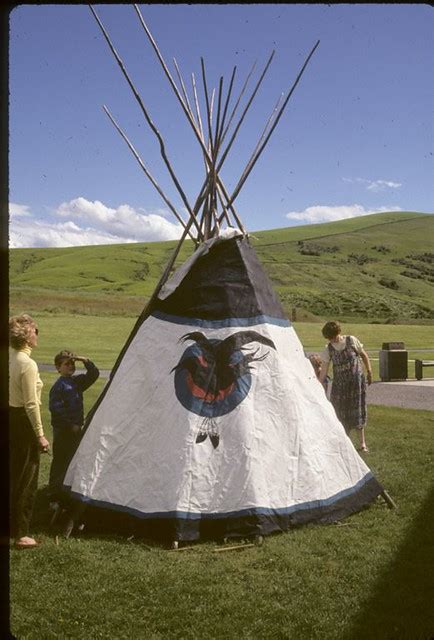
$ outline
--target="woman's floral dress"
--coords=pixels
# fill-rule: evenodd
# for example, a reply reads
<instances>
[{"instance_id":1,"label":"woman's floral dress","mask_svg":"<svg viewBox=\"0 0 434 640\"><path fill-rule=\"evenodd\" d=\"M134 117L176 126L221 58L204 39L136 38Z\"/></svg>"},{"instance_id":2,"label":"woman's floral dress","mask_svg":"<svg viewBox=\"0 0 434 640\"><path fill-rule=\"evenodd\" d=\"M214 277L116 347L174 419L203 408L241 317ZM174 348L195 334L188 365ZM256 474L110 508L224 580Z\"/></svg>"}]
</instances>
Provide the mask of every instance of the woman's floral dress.
<instances>
[{"instance_id":1,"label":"woman's floral dress","mask_svg":"<svg viewBox=\"0 0 434 640\"><path fill-rule=\"evenodd\" d=\"M366 381L361 360L353 344L350 336L346 336L346 342L344 350L338 351L329 343L328 349L333 366L333 381L330 399L335 409L338 418L347 432L352 428L361 429L366 425L367 414L366 391Z\"/></svg>"}]
</instances>

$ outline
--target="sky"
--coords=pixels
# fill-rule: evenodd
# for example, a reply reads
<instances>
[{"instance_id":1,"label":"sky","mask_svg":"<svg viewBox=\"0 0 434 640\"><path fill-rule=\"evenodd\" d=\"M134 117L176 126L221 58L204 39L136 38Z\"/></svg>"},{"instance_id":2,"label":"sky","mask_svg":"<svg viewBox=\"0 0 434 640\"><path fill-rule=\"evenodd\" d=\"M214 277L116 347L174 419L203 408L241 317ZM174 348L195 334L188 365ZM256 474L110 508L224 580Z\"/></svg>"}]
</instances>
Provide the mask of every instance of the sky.
<instances>
[{"instance_id":1,"label":"sky","mask_svg":"<svg viewBox=\"0 0 434 640\"><path fill-rule=\"evenodd\" d=\"M233 95L237 97L254 61L258 61L246 97L250 94L272 50L276 54L220 174L228 191L232 192L280 95L288 91L315 42L321 40L270 140L236 200L235 207L248 231L331 221L385 211L434 212L434 144L433 127L434 99L434 9L423 4L139 4L144 18L174 76L173 57L177 61L191 96L191 72L202 95L200 58L204 59L209 87L217 87L221 74L227 87L234 65L238 66ZM164 240L179 238L182 228L146 176L101 107L106 105L134 145L145 164L180 213L187 218L186 210L161 160L159 146L87 5L19 5L10 12L9 75L9 247L56 247ZM132 4L99 5L94 6L153 120L165 140L168 156L190 203L195 200L205 175L201 150L159 64Z\"/></svg>"}]
</instances>

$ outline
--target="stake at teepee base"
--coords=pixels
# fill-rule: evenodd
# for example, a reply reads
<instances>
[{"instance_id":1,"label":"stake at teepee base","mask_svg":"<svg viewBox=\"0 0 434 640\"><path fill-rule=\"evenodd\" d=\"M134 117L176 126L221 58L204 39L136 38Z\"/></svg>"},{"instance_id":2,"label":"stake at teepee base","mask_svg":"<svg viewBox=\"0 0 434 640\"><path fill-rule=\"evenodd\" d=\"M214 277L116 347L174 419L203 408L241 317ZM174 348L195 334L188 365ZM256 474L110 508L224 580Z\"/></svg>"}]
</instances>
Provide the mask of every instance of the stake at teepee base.
<instances>
[{"instance_id":1,"label":"stake at teepee base","mask_svg":"<svg viewBox=\"0 0 434 640\"><path fill-rule=\"evenodd\" d=\"M392 509L396 509L397 507L397 505L386 490L383 490L380 495L381 495L388 506L388 507Z\"/></svg>"},{"instance_id":2,"label":"stake at teepee base","mask_svg":"<svg viewBox=\"0 0 434 640\"><path fill-rule=\"evenodd\" d=\"M176 178L162 139L98 18L98 23L159 144L161 155L189 215L181 238L149 302L138 319L113 368L110 380L86 419L85 432L65 477L65 485L75 500L87 506L86 530L102 530L104 525L131 535L157 538L182 551L179 543L213 539L254 539L259 543L263 536L306 523L333 523L355 512L386 493L353 446L326 397L299 340L258 259L233 204L277 124L318 43L314 47L274 118L274 111L230 196L219 173L272 59L272 54L225 148L222 143L239 102L239 98L225 126L235 72L225 96L221 77L214 118L203 61L202 72L206 120L202 125L195 82L194 89L195 119L180 72L181 95L136 5L139 18L198 141L204 159L205 175L193 208ZM192 256L169 277L182 243L191 232L198 246ZM218 552L251 546L246 544L219 548ZM153 184L165 199L164 193L153 178Z\"/></svg>"}]
</instances>

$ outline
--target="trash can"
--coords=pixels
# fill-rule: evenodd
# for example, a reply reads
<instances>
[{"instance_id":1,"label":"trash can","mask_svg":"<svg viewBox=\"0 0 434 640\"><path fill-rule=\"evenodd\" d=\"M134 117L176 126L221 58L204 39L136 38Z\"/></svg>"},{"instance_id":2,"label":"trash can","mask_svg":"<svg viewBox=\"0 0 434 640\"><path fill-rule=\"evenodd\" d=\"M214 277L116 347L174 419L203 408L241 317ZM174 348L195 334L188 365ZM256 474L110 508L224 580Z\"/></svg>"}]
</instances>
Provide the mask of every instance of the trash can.
<instances>
[{"instance_id":1,"label":"trash can","mask_svg":"<svg viewBox=\"0 0 434 640\"><path fill-rule=\"evenodd\" d=\"M406 380L408 376L408 353L403 342L390 342L388 343L382 343L382 349L379 353L379 373L381 381L402 380Z\"/></svg>"}]
</instances>

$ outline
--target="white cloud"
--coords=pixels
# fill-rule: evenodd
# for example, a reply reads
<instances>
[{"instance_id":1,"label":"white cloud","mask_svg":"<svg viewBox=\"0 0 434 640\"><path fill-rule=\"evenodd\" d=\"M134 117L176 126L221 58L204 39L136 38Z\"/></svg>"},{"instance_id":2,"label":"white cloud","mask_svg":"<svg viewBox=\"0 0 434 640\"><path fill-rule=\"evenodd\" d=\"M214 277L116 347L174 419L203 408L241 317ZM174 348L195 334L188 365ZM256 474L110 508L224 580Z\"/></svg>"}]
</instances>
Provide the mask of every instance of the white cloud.
<instances>
[{"instance_id":1,"label":"white cloud","mask_svg":"<svg viewBox=\"0 0 434 640\"><path fill-rule=\"evenodd\" d=\"M159 213L147 213L142 210L137 211L125 203L116 209L108 207L99 201L92 202L80 197L68 202L64 202L54 211L51 219L35 219L25 205L10 205L11 218L9 246L13 248L22 247L57 247L153 241L178 239L181 235L182 229L180 224L169 221ZM63 218L62 223L57 220Z\"/></svg>"},{"instance_id":2,"label":"white cloud","mask_svg":"<svg viewBox=\"0 0 434 640\"><path fill-rule=\"evenodd\" d=\"M377 181L372 182L367 186L367 190L373 191L375 192L384 191L388 189L394 189L398 188L402 186L401 183L392 182L392 181L377 180Z\"/></svg>"},{"instance_id":3,"label":"white cloud","mask_svg":"<svg viewBox=\"0 0 434 640\"><path fill-rule=\"evenodd\" d=\"M9 203L9 213L11 217L22 217L29 216L31 215L30 211L30 207L26 205L22 205L14 203Z\"/></svg>"},{"instance_id":4,"label":"white cloud","mask_svg":"<svg viewBox=\"0 0 434 640\"><path fill-rule=\"evenodd\" d=\"M30 222L22 220L18 220L11 223L9 238L9 245L11 248L32 247L60 247L133 242L138 241L133 239L126 239L110 234L99 232L92 228L86 228L80 227L71 221L63 223L40 222L33 220Z\"/></svg>"},{"instance_id":5,"label":"white cloud","mask_svg":"<svg viewBox=\"0 0 434 640\"><path fill-rule=\"evenodd\" d=\"M381 180L374 180L376 181L369 180L362 178L359 177L355 178L342 178L343 181L349 183L355 183L364 184L368 191L376 192L385 191L389 189L396 189L401 187L403 183L398 183L393 181Z\"/></svg>"},{"instance_id":6,"label":"white cloud","mask_svg":"<svg viewBox=\"0 0 434 640\"><path fill-rule=\"evenodd\" d=\"M401 207L380 207L372 210L363 208L363 206L356 204L350 205L333 206L321 205L316 205L309 207L302 211L292 211L287 213L285 217L290 220L308 223L319 223L351 218L360 216L389 211L400 211Z\"/></svg>"},{"instance_id":7,"label":"white cloud","mask_svg":"<svg viewBox=\"0 0 434 640\"><path fill-rule=\"evenodd\" d=\"M111 208L98 201L91 202L82 197L69 201L59 206L55 213L61 217L83 222L105 233L113 234L121 238L131 238L135 241L171 240L180 237L182 230L181 226L177 223L170 222L160 215L155 213L147 213L142 210L137 211L125 203L115 209Z\"/></svg>"}]
</instances>

